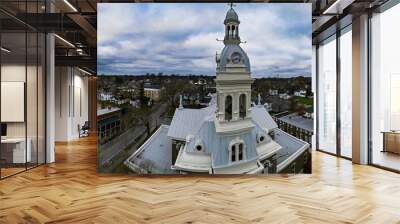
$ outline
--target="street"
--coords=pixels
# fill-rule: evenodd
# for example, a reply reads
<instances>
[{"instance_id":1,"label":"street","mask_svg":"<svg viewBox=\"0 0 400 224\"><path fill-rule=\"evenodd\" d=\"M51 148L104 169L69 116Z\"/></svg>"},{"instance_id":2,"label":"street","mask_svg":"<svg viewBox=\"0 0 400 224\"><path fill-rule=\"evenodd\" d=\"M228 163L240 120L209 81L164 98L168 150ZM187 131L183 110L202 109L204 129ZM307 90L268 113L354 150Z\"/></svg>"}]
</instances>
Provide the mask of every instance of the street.
<instances>
[{"instance_id":1,"label":"street","mask_svg":"<svg viewBox=\"0 0 400 224\"><path fill-rule=\"evenodd\" d=\"M103 145L99 146L99 165L102 166L111 160L123 150L134 142L138 138L146 133L146 129L145 125L141 124L141 125L130 128L119 136L115 138ZM161 115L165 112L167 108L167 104L164 103L159 105L155 104L154 107L156 108L154 112L149 116L151 116L150 123L150 131L154 130L156 127L160 125L160 119Z\"/></svg>"}]
</instances>

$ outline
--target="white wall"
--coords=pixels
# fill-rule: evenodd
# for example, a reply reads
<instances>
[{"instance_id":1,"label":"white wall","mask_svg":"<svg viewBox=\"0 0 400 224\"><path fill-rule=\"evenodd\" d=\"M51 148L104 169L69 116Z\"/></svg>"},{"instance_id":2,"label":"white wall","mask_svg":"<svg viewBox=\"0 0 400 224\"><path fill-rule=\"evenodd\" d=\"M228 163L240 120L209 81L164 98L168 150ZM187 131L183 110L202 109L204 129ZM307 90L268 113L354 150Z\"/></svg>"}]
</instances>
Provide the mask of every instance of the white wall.
<instances>
[{"instance_id":1,"label":"white wall","mask_svg":"<svg viewBox=\"0 0 400 224\"><path fill-rule=\"evenodd\" d=\"M68 103L69 99L68 92L69 92L68 88L70 82L70 78L68 74L68 67L56 67L55 70L55 141L66 141L68 138L68 134L69 130L68 129L69 105Z\"/></svg>"},{"instance_id":2,"label":"white wall","mask_svg":"<svg viewBox=\"0 0 400 224\"><path fill-rule=\"evenodd\" d=\"M37 158L39 163L44 163L45 137L44 139L45 134L44 105L45 107L44 98L45 91L44 88L44 76L41 66L31 65L26 66L25 64L17 63L4 63L1 67L1 75L2 87L5 82L20 82L25 84L26 88L26 101L24 100L25 96L24 97L25 90L23 86L21 90L14 89L24 96L21 97L23 101L19 107L4 106L2 101L2 113L20 113L22 117L22 121L16 122L7 122L7 138L24 138L26 135L30 142L30 147L32 151L32 162L36 162ZM2 98L10 98L6 95L2 95ZM5 89L2 89L2 94L8 94L4 93ZM26 120L24 115L26 111Z\"/></svg>"},{"instance_id":3,"label":"white wall","mask_svg":"<svg viewBox=\"0 0 400 224\"><path fill-rule=\"evenodd\" d=\"M7 64L1 66L1 81L8 82L16 81L21 82L25 82L26 68L24 63L24 65L14 64ZM12 123L7 123L7 137L25 137L25 122L10 122ZM1 108L1 110L7 110L7 108Z\"/></svg>"},{"instance_id":4,"label":"white wall","mask_svg":"<svg viewBox=\"0 0 400 224\"><path fill-rule=\"evenodd\" d=\"M27 121L23 122L7 122L8 126L8 137L25 137L25 127L27 122L28 128L28 138L33 130L36 136L37 115L36 112L36 107L39 106L40 109L43 105L41 100L39 105L36 104L38 103L36 88L37 81L36 78L36 66L27 66L19 64L3 64L1 67L1 82L22 82L27 83L27 112ZM11 108L1 108L1 110L7 110ZM26 73L27 71L28 82L26 82ZM24 110L24 108L21 109Z\"/></svg>"},{"instance_id":5,"label":"white wall","mask_svg":"<svg viewBox=\"0 0 400 224\"><path fill-rule=\"evenodd\" d=\"M79 138L78 125L83 125L85 121L88 121L88 78L81 72L78 69L70 67L56 67L56 80L55 87L56 85L55 98L55 125L56 129L55 136L55 141L68 141Z\"/></svg>"}]
</instances>

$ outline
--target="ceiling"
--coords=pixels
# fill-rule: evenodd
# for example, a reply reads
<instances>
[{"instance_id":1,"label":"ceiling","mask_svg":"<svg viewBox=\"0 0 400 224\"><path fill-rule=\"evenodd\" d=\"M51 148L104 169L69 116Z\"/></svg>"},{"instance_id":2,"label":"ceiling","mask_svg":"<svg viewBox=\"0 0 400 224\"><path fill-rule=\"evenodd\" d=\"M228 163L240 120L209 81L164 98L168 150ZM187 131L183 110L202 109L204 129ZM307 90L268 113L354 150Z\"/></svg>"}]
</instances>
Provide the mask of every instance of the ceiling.
<instances>
[{"instance_id":1,"label":"ceiling","mask_svg":"<svg viewBox=\"0 0 400 224\"><path fill-rule=\"evenodd\" d=\"M352 18L367 12L372 11L380 6L390 0L309 0L308 2L312 3L312 11L313 15L312 20L312 31L313 43L315 44L325 39L333 34L338 30L343 28L352 23Z\"/></svg>"},{"instance_id":2,"label":"ceiling","mask_svg":"<svg viewBox=\"0 0 400 224\"><path fill-rule=\"evenodd\" d=\"M56 65L61 65L78 66L91 72L96 74L97 36L97 3L136 2L133 0L47 0L48 4L46 6L46 0L25 1L15 0L1 0L0 5L0 18L2 30L4 32L16 33L25 30L25 28L42 32L53 32L59 35L55 38L56 50ZM256 0L251 2L265 2L276 3L281 2L308 3L312 3L312 30L313 42L317 42L318 40L335 32L335 27L339 20L346 21L346 19L351 23L351 17L367 10L372 9L386 2L388 0L294 0L290 1L278 0L274 0L260 1ZM342 22L342 25L346 25L346 22ZM143 2L152 2L150 1L140 1ZM157 1L160 2L168 2L166 1ZM189 2L187 1L178 1L181 2Z\"/></svg>"}]
</instances>

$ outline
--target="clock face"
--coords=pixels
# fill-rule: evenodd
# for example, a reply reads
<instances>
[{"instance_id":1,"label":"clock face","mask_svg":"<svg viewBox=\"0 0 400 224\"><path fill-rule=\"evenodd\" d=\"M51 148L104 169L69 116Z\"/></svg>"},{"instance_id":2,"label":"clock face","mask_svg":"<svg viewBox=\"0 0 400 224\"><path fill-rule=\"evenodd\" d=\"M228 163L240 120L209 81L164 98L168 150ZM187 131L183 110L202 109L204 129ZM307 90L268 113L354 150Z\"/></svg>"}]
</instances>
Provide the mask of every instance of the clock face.
<instances>
[{"instance_id":1,"label":"clock face","mask_svg":"<svg viewBox=\"0 0 400 224\"><path fill-rule=\"evenodd\" d=\"M235 64L237 64L241 62L242 57L243 56L239 53L236 52L232 54L231 57L231 61Z\"/></svg>"}]
</instances>

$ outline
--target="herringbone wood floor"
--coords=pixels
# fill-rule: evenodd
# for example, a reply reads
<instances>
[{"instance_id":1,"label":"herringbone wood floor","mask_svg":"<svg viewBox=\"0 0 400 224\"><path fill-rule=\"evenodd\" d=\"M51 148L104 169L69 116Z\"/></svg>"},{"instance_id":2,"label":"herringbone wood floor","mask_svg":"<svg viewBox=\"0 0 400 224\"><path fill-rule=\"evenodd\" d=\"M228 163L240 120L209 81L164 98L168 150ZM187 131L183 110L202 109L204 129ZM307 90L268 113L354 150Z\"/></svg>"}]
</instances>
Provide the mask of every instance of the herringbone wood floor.
<instances>
[{"instance_id":1,"label":"herringbone wood floor","mask_svg":"<svg viewBox=\"0 0 400 224\"><path fill-rule=\"evenodd\" d=\"M96 173L96 147L94 137L77 142L57 145L57 163L40 167L10 178L0 181L0 223L172 223L375 223L400 223L400 175L368 166L351 165L351 162L318 152L313 152L313 175L282 176L198 177L137 177L117 175L101 175Z\"/></svg>"}]
</instances>

